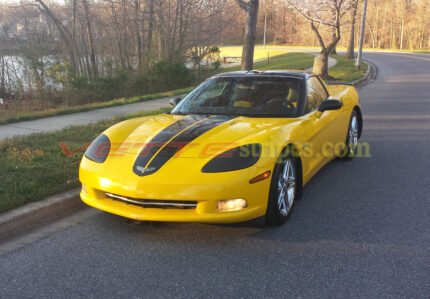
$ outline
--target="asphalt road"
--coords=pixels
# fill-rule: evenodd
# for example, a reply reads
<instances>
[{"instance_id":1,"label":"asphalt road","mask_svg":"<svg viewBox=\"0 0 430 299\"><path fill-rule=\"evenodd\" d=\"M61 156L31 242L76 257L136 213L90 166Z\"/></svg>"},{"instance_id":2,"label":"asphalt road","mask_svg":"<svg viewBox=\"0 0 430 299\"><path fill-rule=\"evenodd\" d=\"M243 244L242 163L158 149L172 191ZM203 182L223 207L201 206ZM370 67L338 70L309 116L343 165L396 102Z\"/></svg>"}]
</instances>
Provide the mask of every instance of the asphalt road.
<instances>
[{"instance_id":1,"label":"asphalt road","mask_svg":"<svg viewBox=\"0 0 430 299\"><path fill-rule=\"evenodd\" d=\"M360 90L365 118L365 130L361 141L370 143L372 157L359 159L348 162L335 161L323 169L305 188L304 199L298 202L287 225L273 228L264 228L255 223L238 226L226 226L191 224L132 225L120 218L99 212L84 212L66 225L61 225L20 247L0 254L0 298L51 297L276 297L377 298L395 297L404 298L430 298L430 164L428 156L430 152L430 55L378 54L367 54L366 58L377 64L380 72L377 81Z\"/></svg>"}]
</instances>

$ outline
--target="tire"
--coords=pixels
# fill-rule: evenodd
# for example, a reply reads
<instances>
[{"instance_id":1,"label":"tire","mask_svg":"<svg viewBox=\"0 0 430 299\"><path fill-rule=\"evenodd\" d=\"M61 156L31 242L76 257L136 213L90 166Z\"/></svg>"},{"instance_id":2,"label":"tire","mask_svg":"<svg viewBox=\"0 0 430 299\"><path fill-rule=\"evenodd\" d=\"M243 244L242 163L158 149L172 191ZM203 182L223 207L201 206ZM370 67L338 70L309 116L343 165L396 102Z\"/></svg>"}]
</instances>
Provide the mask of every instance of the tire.
<instances>
[{"instance_id":1,"label":"tire","mask_svg":"<svg viewBox=\"0 0 430 299\"><path fill-rule=\"evenodd\" d=\"M347 160L351 160L356 156L358 144L359 136L360 132L359 131L360 126L359 122L359 118L358 114L356 110L353 110L350 120L349 124L346 138L344 151L342 154L342 159Z\"/></svg>"},{"instance_id":2,"label":"tire","mask_svg":"<svg viewBox=\"0 0 430 299\"><path fill-rule=\"evenodd\" d=\"M266 224L271 225L282 225L287 221L291 214L296 199L298 194L298 175L299 173L296 160L291 154L289 154L279 159L275 167L271 181L271 186L269 194L268 205L265 217Z\"/></svg>"}]
</instances>

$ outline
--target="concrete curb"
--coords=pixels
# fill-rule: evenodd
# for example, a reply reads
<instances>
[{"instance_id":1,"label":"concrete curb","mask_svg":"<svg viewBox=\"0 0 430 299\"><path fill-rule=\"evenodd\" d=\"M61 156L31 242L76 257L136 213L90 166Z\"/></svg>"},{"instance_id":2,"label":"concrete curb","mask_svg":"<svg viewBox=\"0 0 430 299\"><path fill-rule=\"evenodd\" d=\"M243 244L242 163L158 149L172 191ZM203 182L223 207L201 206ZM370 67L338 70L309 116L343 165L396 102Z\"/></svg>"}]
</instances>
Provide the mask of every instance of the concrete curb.
<instances>
[{"instance_id":1,"label":"concrete curb","mask_svg":"<svg viewBox=\"0 0 430 299\"><path fill-rule=\"evenodd\" d=\"M80 188L78 188L59 194L52 196L45 200L29 204L6 213L0 216L0 243L2 243L17 236L35 228L69 215L85 207L79 197Z\"/></svg>"},{"instance_id":2,"label":"concrete curb","mask_svg":"<svg viewBox=\"0 0 430 299\"><path fill-rule=\"evenodd\" d=\"M328 85L346 84L355 86L358 89L376 80L377 74L378 74L378 70L376 65L368 61L362 61L368 65L368 68L364 76L356 80L352 81L326 81Z\"/></svg>"},{"instance_id":3,"label":"concrete curb","mask_svg":"<svg viewBox=\"0 0 430 299\"><path fill-rule=\"evenodd\" d=\"M365 60L362 61L368 65L368 68L364 76L363 77L349 83L357 87L362 87L374 81L375 81L376 78L378 74L378 70L376 65L369 61Z\"/></svg>"}]
</instances>

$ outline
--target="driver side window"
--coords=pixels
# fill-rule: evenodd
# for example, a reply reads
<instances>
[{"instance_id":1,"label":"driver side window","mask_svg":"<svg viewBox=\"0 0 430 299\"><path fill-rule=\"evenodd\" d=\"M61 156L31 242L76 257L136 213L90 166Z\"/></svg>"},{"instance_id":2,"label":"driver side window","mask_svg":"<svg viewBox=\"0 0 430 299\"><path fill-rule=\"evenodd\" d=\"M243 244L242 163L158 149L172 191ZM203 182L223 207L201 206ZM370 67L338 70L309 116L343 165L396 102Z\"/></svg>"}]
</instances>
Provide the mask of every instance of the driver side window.
<instances>
[{"instance_id":1,"label":"driver side window","mask_svg":"<svg viewBox=\"0 0 430 299\"><path fill-rule=\"evenodd\" d=\"M201 100L205 100L207 99L216 97L222 95L224 89L226 85L226 82L224 81L219 81L214 84L210 86L199 96Z\"/></svg>"},{"instance_id":2,"label":"driver side window","mask_svg":"<svg viewBox=\"0 0 430 299\"><path fill-rule=\"evenodd\" d=\"M219 81L214 81L210 82L202 92L196 97L195 98L192 104L192 106L200 106L215 107L219 105L224 91L227 84L228 83L224 80L217 80Z\"/></svg>"},{"instance_id":3,"label":"driver side window","mask_svg":"<svg viewBox=\"0 0 430 299\"><path fill-rule=\"evenodd\" d=\"M307 84L307 99L305 107L305 114L317 110L321 103L328 98L328 95L324 87L317 77L312 77L308 79Z\"/></svg>"}]
</instances>

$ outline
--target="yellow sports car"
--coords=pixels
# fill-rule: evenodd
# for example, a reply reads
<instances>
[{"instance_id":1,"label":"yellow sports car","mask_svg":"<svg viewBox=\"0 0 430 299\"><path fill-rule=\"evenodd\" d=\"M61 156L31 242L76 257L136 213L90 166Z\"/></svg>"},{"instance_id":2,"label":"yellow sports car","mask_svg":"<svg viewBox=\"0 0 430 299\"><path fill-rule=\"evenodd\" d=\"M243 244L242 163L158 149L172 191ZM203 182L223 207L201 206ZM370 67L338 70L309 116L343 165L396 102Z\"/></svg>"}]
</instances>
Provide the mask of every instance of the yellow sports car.
<instances>
[{"instance_id":1,"label":"yellow sports car","mask_svg":"<svg viewBox=\"0 0 430 299\"><path fill-rule=\"evenodd\" d=\"M81 162L79 175L82 185L81 198L86 204L101 210L136 220L175 222L225 223L240 222L262 217L270 224L282 224L288 219L296 200L301 197L303 187L319 169L336 157L350 159L355 155L363 124L358 93L352 85L327 85L317 76L303 72L285 71L241 71L221 74L208 79L182 99L178 98L170 100L174 108L170 113L133 119L118 123L101 134L88 148Z\"/></svg>"}]
</instances>

